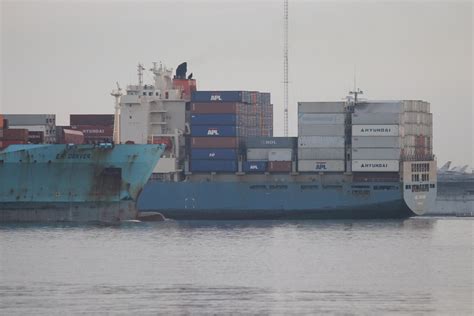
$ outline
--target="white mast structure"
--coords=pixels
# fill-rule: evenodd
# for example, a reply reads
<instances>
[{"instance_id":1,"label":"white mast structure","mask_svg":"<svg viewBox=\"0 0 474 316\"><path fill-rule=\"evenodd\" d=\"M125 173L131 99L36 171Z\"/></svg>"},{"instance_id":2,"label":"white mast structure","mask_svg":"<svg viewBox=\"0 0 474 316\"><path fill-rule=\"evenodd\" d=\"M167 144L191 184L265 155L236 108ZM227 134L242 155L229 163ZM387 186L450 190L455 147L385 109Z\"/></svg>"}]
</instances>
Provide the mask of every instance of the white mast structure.
<instances>
[{"instance_id":1,"label":"white mast structure","mask_svg":"<svg viewBox=\"0 0 474 316\"><path fill-rule=\"evenodd\" d=\"M115 99L115 105L114 122L113 137L113 141L116 145L120 143L120 99L122 95L122 90L119 85L117 81L116 83L117 89L112 91L111 94Z\"/></svg>"},{"instance_id":2,"label":"white mast structure","mask_svg":"<svg viewBox=\"0 0 474 316\"><path fill-rule=\"evenodd\" d=\"M284 86L284 136L288 138L288 105L289 101L288 82L288 0L284 0L284 82L283 80Z\"/></svg>"}]
</instances>

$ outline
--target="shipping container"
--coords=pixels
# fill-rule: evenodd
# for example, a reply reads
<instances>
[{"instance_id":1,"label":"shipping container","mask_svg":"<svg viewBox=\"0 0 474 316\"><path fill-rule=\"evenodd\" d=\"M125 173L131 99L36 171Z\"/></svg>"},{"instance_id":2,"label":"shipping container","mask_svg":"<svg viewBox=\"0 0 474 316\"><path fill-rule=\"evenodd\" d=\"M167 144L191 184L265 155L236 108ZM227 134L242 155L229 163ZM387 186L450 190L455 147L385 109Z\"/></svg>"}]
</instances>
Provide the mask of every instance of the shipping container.
<instances>
[{"instance_id":1,"label":"shipping container","mask_svg":"<svg viewBox=\"0 0 474 316\"><path fill-rule=\"evenodd\" d=\"M108 125L110 126L103 125L105 126L97 125L71 125L69 129L81 131L86 139L90 137L107 138L112 138L113 136L113 126Z\"/></svg>"},{"instance_id":2,"label":"shipping container","mask_svg":"<svg viewBox=\"0 0 474 316\"><path fill-rule=\"evenodd\" d=\"M218 137L236 137L237 135L237 130L235 126L207 126L195 125L191 127L191 135L199 137L203 136Z\"/></svg>"},{"instance_id":3,"label":"shipping container","mask_svg":"<svg viewBox=\"0 0 474 316\"><path fill-rule=\"evenodd\" d=\"M296 143L296 137L248 137L244 140L246 148L294 148Z\"/></svg>"},{"instance_id":4,"label":"shipping container","mask_svg":"<svg viewBox=\"0 0 474 316\"><path fill-rule=\"evenodd\" d=\"M71 114L70 117L70 125L101 126L112 126L113 128L114 122L114 114Z\"/></svg>"},{"instance_id":5,"label":"shipping container","mask_svg":"<svg viewBox=\"0 0 474 316\"><path fill-rule=\"evenodd\" d=\"M191 103L191 112L194 114L236 114L239 106L245 105L240 103L218 102L214 102L212 103Z\"/></svg>"},{"instance_id":6,"label":"shipping container","mask_svg":"<svg viewBox=\"0 0 474 316\"><path fill-rule=\"evenodd\" d=\"M55 114L3 114L4 118L8 120L10 127L18 126L35 125L55 125Z\"/></svg>"},{"instance_id":7,"label":"shipping container","mask_svg":"<svg viewBox=\"0 0 474 316\"><path fill-rule=\"evenodd\" d=\"M236 121L237 116L234 114L194 114L192 115L191 116L191 124L194 125L236 125L237 119Z\"/></svg>"},{"instance_id":8,"label":"shipping container","mask_svg":"<svg viewBox=\"0 0 474 316\"><path fill-rule=\"evenodd\" d=\"M352 114L352 124L355 125L397 125L402 123L402 115L399 113L385 113L356 113Z\"/></svg>"},{"instance_id":9,"label":"shipping container","mask_svg":"<svg viewBox=\"0 0 474 316\"><path fill-rule=\"evenodd\" d=\"M248 148L247 151L247 160L250 161L266 161L268 160L268 156L271 149L269 148Z\"/></svg>"},{"instance_id":10,"label":"shipping container","mask_svg":"<svg viewBox=\"0 0 474 316\"><path fill-rule=\"evenodd\" d=\"M345 156L345 150L342 146L342 148L298 148L298 159L301 160L318 160L316 159L323 160L344 160Z\"/></svg>"},{"instance_id":11,"label":"shipping container","mask_svg":"<svg viewBox=\"0 0 474 316\"><path fill-rule=\"evenodd\" d=\"M267 161L244 161L242 165L243 172L250 173L257 173L266 172L267 168Z\"/></svg>"},{"instance_id":12,"label":"shipping container","mask_svg":"<svg viewBox=\"0 0 474 316\"><path fill-rule=\"evenodd\" d=\"M330 114L324 113L326 114L312 113L304 113L300 112L298 115L298 122L299 126L304 124L315 125L331 125L338 124L345 125L345 114Z\"/></svg>"},{"instance_id":13,"label":"shipping container","mask_svg":"<svg viewBox=\"0 0 474 316\"><path fill-rule=\"evenodd\" d=\"M26 143L28 139L28 130L26 129L3 129L3 140L6 141L14 141L12 140L18 141L22 141Z\"/></svg>"},{"instance_id":14,"label":"shipping container","mask_svg":"<svg viewBox=\"0 0 474 316\"><path fill-rule=\"evenodd\" d=\"M400 160L401 152L400 148L356 148L352 147L352 159L355 160Z\"/></svg>"},{"instance_id":15,"label":"shipping container","mask_svg":"<svg viewBox=\"0 0 474 316\"><path fill-rule=\"evenodd\" d=\"M0 148L5 148L11 145L27 144L27 141L21 140L2 140L1 142L0 140L1 145Z\"/></svg>"},{"instance_id":16,"label":"shipping container","mask_svg":"<svg viewBox=\"0 0 474 316\"><path fill-rule=\"evenodd\" d=\"M344 172L345 168L345 160L298 160L298 172Z\"/></svg>"},{"instance_id":17,"label":"shipping container","mask_svg":"<svg viewBox=\"0 0 474 316\"><path fill-rule=\"evenodd\" d=\"M298 113L344 113L345 111L345 102L298 102Z\"/></svg>"},{"instance_id":18,"label":"shipping container","mask_svg":"<svg viewBox=\"0 0 474 316\"><path fill-rule=\"evenodd\" d=\"M268 155L268 160L271 161L291 161L293 157L293 151L292 149L284 148L277 148L273 149L270 149Z\"/></svg>"},{"instance_id":19,"label":"shipping container","mask_svg":"<svg viewBox=\"0 0 474 316\"><path fill-rule=\"evenodd\" d=\"M401 137L395 136L386 136L382 137L378 136L353 136L352 139L352 147L355 148L399 148L401 145Z\"/></svg>"},{"instance_id":20,"label":"shipping container","mask_svg":"<svg viewBox=\"0 0 474 316\"><path fill-rule=\"evenodd\" d=\"M299 136L298 139L298 147L303 148L345 148L345 138L342 136Z\"/></svg>"},{"instance_id":21,"label":"shipping container","mask_svg":"<svg viewBox=\"0 0 474 316\"><path fill-rule=\"evenodd\" d=\"M369 113L404 113L405 109L404 103L400 101L387 101L373 102L361 101L356 104L354 110L354 114Z\"/></svg>"},{"instance_id":22,"label":"shipping container","mask_svg":"<svg viewBox=\"0 0 474 316\"><path fill-rule=\"evenodd\" d=\"M299 125L298 132L300 137L301 136L344 136L345 134L345 125L318 125L302 124L304 125Z\"/></svg>"},{"instance_id":23,"label":"shipping container","mask_svg":"<svg viewBox=\"0 0 474 316\"><path fill-rule=\"evenodd\" d=\"M44 141L44 132L38 131L29 131L28 134L28 142L34 144L42 144Z\"/></svg>"},{"instance_id":24,"label":"shipping container","mask_svg":"<svg viewBox=\"0 0 474 316\"><path fill-rule=\"evenodd\" d=\"M237 150L235 149L218 149L214 148L212 149L192 149L191 152L191 159L195 159L220 160L236 160L237 158Z\"/></svg>"},{"instance_id":25,"label":"shipping container","mask_svg":"<svg viewBox=\"0 0 474 316\"><path fill-rule=\"evenodd\" d=\"M64 137L63 135L64 143L69 144L83 144L85 139L84 135L81 131L69 129L63 129Z\"/></svg>"},{"instance_id":26,"label":"shipping container","mask_svg":"<svg viewBox=\"0 0 474 316\"><path fill-rule=\"evenodd\" d=\"M250 95L247 100L244 91L193 91L191 94L191 101L194 102L241 102L250 103Z\"/></svg>"},{"instance_id":27,"label":"shipping container","mask_svg":"<svg viewBox=\"0 0 474 316\"><path fill-rule=\"evenodd\" d=\"M9 123L7 119L3 119L2 123L3 125L3 129L8 129L9 127Z\"/></svg>"},{"instance_id":28,"label":"shipping container","mask_svg":"<svg viewBox=\"0 0 474 316\"><path fill-rule=\"evenodd\" d=\"M352 125L352 135L355 136L399 136L399 125Z\"/></svg>"},{"instance_id":29,"label":"shipping container","mask_svg":"<svg viewBox=\"0 0 474 316\"><path fill-rule=\"evenodd\" d=\"M4 127L4 119L3 115L0 115L0 129L1 131Z\"/></svg>"},{"instance_id":30,"label":"shipping container","mask_svg":"<svg viewBox=\"0 0 474 316\"><path fill-rule=\"evenodd\" d=\"M399 160L352 160L352 171L355 172L399 172Z\"/></svg>"},{"instance_id":31,"label":"shipping container","mask_svg":"<svg viewBox=\"0 0 474 316\"><path fill-rule=\"evenodd\" d=\"M191 140L191 147L194 148L237 148L238 146L238 139L234 137L192 137Z\"/></svg>"},{"instance_id":32,"label":"shipping container","mask_svg":"<svg viewBox=\"0 0 474 316\"><path fill-rule=\"evenodd\" d=\"M233 160L191 160L190 167L191 172L237 172L238 167L237 165L237 161Z\"/></svg>"},{"instance_id":33,"label":"shipping container","mask_svg":"<svg viewBox=\"0 0 474 316\"><path fill-rule=\"evenodd\" d=\"M268 163L268 171L271 172L279 173L280 172L285 172L283 173L291 172L292 168L292 161L271 161L269 162Z\"/></svg>"}]
</instances>

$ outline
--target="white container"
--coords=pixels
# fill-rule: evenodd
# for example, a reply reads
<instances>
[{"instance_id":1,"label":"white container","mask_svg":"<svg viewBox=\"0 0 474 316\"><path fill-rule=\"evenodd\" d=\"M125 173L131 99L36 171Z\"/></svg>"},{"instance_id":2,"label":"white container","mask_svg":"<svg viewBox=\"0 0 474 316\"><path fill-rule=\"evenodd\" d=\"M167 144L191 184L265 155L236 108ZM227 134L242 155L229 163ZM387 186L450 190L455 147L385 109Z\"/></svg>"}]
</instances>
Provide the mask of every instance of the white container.
<instances>
[{"instance_id":1,"label":"white container","mask_svg":"<svg viewBox=\"0 0 474 316\"><path fill-rule=\"evenodd\" d=\"M344 148L345 144L345 138L342 136L299 136L298 139L298 147L303 148Z\"/></svg>"},{"instance_id":2,"label":"white container","mask_svg":"<svg viewBox=\"0 0 474 316\"><path fill-rule=\"evenodd\" d=\"M353 113L352 116L352 125L368 125L372 124L385 125L399 125L402 121L402 115L398 113Z\"/></svg>"},{"instance_id":3,"label":"white container","mask_svg":"<svg viewBox=\"0 0 474 316\"><path fill-rule=\"evenodd\" d=\"M292 161L292 157L293 151L292 149L270 149L268 153L268 161Z\"/></svg>"},{"instance_id":4,"label":"white container","mask_svg":"<svg viewBox=\"0 0 474 316\"><path fill-rule=\"evenodd\" d=\"M248 148L247 151L247 160L250 161L266 161L268 160L268 156L271 149L269 148Z\"/></svg>"},{"instance_id":5,"label":"white container","mask_svg":"<svg viewBox=\"0 0 474 316\"><path fill-rule=\"evenodd\" d=\"M337 160L344 160L345 156L345 148L298 148L298 160L314 160L318 159Z\"/></svg>"},{"instance_id":6,"label":"white container","mask_svg":"<svg viewBox=\"0 0 474 316\"><path fill-rule=\"evenodd\" d=\"M352 160L352 171L355 172L399 172L399 160Z\"/></svg>"},{"instance_id":7,"label":"white container","mask_svg":"<svg viewBox=\"0 0 474 316\"><path fill-rule=\"evenodd\" d=\"M345 114L327 114L311 113L304 113L300 112L298 115L298 123L300 126L304 124L315 125L326 125L339 124L343 125L345 122Z\"/></svg>"},{"instance_id":8,"label":"white container","mask_svg":"<svg viewBox=\"0 0 474 316\"><path fill-rule=\"evenodd\" d=\"M352 148L369 148L373 147L378 148L397 148L401 146L401 137L397 136L388 136L384 137L374 136L353 136L352 139Z\"/></svg>"},{"instance_id":9,"label":"white container","mask_svg":"<svg viewBox=\"0 0 474 316\"><path fill-rule=\"evenodd\" d=\"M345 102L298 102L298 113L344 113L345 106Z\"/></svg>"},{"instance_id":10,"label":"white container","mask_svg":"<svg viewBox=\"0 0 474 316\"><path fill-rule=\"evenodd\" d=\"M344 136L345 134L345 125L315 125L305 124L303 125L299 125L299 127L298 132L300 136Z\"/></svg>"},{"instance_id":11,"label":"white container","mask_svg":"<svg viewBox=\"0 0 474 316\"><path fill-rule=\"evenodd\" d=\"M352 125L352 135L355 136L399 136L399 126L397 125Z\"/></svg>"},{"instance_id":12,"label":"white container","mask_svg":"<svg viewBox=\"0 0 474 316\"><path fill-rule=\"evenodd\" d=\"M355 160L399 160L400 158L401 152L400 148L356 148L352 147L352 159Z\"/></svg>"},{"instance_id":13,"label":"white container","mask_svg":"<svg viewBox=\"0 0 474 316\"><path fill-rule=\"evenodd\" d=\"M345 163L344 160L298 160L298 171L301 172L344 172L344 167Z\"/></svg>"}]
</instances>

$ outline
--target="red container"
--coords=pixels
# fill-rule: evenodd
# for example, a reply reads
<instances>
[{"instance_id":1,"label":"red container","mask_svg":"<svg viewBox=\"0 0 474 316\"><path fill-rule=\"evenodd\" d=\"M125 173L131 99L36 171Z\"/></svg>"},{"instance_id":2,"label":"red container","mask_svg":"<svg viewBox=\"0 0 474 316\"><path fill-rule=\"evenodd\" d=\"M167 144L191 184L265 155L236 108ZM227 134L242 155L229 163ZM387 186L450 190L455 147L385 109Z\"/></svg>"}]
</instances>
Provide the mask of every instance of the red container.
<instances>
[{"instance_id":1,"label":"red container","mask_svg":"<svg viewBox=\"0 0 474 316\"><path fill-rule=\"evenodd\" d=\"M4 128L4 119L3 115L0 115L0 130Z\"/></svg>"},{"instance_id":2,"label":"red container","mask_svg":"<svg viewBox=\"0 0 474 316\"><path fill-rule=\"evenodd\" d=\"M92 126L90 125L97 126L113 126L114 122L114 115L112 114L71 114L70 117L70 125L86 125Z\"/></svg>"},{"instance_id":3,"label":"red container","mask_svg":"<svg viewBox=\"0 0 474 316\"><path fill-rule=\"evenodd\" d=\"M238 146L238 138L234 137L192 137L191 140L191 147L194 148L237 148Z\"/></svg>"},{"instance_id":4,"label":"red container","mask_svg":"<svg viewBox=\"0 0 474 316\"><path fill-rule=\"evenodd\" d=\"M2 140L4 141L0 141L1 145L0 144L1 148L5 148L9 146L10 145L20 144L24 144L28 143L26 141L18 140Z\"/></svg>"},{"instance_id":5,"label":"red container","mask_svg":"<svg viewBox=\"0 0 474 316\"><path fill-rule=\"evenodd\" d=\"M235 114L237 110L238 106L239 103L219 102L216 102L212 103L192 103L191 106L191 112L194 114Z\"/></svg>"},{"instance_id":6,"label":"red container","mask_svg":"<svg viewBox=\"0 0 474 316\"><path fill-rule=\"evenodd\" d=\"M292 166L292 162L290 161L270 161L268 164L268 171L271 172L291 172Z\"/></svg>"},{"instance_id":7,"label":"red container","mask_svg":"<svg viewBox=\"0 0 474 316\"><path fill-rule=\"evenodd\" d=\"M28 134L28 141L29 143L38 144L42 144L44 141L44 132L40 131L29 131Z\"/></svg>"},{"instance_id":8,"label":"red container","mask_svg":"<svg viewBox=\"0 0 474 316\"><path fill-rule=\"evenodd\" d=\"M64 143L69 144L83 144L84 142L84 134L80 131L67 129L63 129L64 141Z\"/></svg>"},{"instance_id":9,"label":"red container","mask_svg":"<svg viewBox=\"0 0 474 316\"><path fill-rule=\"evenodd\" d=\"M113 125L71 125L71 129L81 131L84 135L85 138L112 138L113 136Z\"/></svg>"},{"instance_id":10,"label":"red container","mask_svg":"<svg viewBox=\"0 0 474 316\"><path fill-rule=\"evenodd\" d=\"M6 141L12 140L15 141L22 141L26 143L28 139L28 130L26 129L4 129L3 132L3 140Z\"/></svg>"}]
</instances>

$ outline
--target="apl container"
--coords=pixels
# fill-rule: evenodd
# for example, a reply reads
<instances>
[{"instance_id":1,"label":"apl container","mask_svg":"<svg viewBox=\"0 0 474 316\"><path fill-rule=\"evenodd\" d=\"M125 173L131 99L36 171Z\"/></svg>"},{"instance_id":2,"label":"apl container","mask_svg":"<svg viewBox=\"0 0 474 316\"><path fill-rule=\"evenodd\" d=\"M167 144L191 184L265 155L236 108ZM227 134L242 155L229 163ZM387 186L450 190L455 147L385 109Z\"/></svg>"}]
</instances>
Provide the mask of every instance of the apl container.
<instances>
[{"instance_id":1,"label":"apl container","mask_svg":"<svg viewBox=\"0 0 474 316\"><path fill-rule=\"evenodd\" d=\"M401 145L401 137L395 136L390 137L390 136L385 137L373 136L353 136L352 139L352 147L355 148L399 148Z\"/></svg>"},{"instance_id":2,"label":"apl container","mask_svg":"<svg viewBox=\"0 0 474 316\"><path fill-rule=\"evenodd\" d=\"M300 136L344 136L345 134L345 125L339 124L341 125L320 125L302 124L304 125L299 125L298 131Z\"/></svg>"},{"instance_id":3,"label":"apl container","mask_svg":"<svg viewBox=\"0 0 474 316\"><path fill-rule=\"evenodd\" d=\"M301 172L343 172L345 165L345 160L298 160L298 171Z\"/></svg>"},{"instance_id":4,"label":"apl container","mask_svg":"<svg viewBox=\"0 0 474 316\"><path fill-rule=\"evenodd\" d=\"M220 137L236 137L237 135L237 130L235 126L202 126L196 125L191 127L191 135L194 136L199 136Z\"/></svg>"},{"instance_id":5,"label":"apl container","mask_svg":"<svg viewBox=\"0 0 474 316\"><path fill-rule=\"evenodd\" d=\"M194 102L240 102L251 101L249 96L247 101L243 91L194 91L191 95L191 101ZM249 103L251 102L246 102Z\"/></svg>"},{"instance_id":6,"label":"apl container","mask_svg":"<svg viewBox=\"0 0 474 316\"><path fill-rule=\"evenodd\" d=\"M342 148L298 148L298 159L301 160L344 160L345 156L345 150L342 146Z\"/></svg>"},{"instance_id":7,"label":"apl container","mask_svg":"<svg viewBox=\"0 0 474 316\"><path fill-rule=\"evenodd\" d=\"M399 172L399 160L352 160L352 171L355 172Z\"/></svg>"},{"instance_id":8,"label":"apl container","mask_svg":"<svg viewBox=\"0 0 474 316\"><path fill-rule=\"evenodd\" d=\"M280 173L280 172L284 173L291 172L292 166L292 162L290 161L270 161L268 164L268 170L269 172Z\"/></svg>"},{"instance_id":9,"label":"apl container","mask_svg":"<svg viewBox=\"0 0 474 316\"><path fill-rule=\"evenodd\" d=\"M355 136L399 136L399 126L397 125L352 125L352 135Z\"/></svg>"},{"instance_id":10,"label":"apl container","mask_svg":"<svg viewBox=\"0 0 474 316\"><path fill-rule=\"evenodd\" d=\"M194 125L207 125L205 126L212 125L236 125L237 121L237 118L235 114L194 114L192 115L191 116L191 124Z\"/></svg>"},{"instance_id":11,"label":"apl container","mask_svg":"<svg viewBox=\"0 0 474 316\"><path fill-rule=\"evenodd\" d=\"M192 137L191 140L191 147L194 148L237 148L238 146L238 139L235 137Z\"/></svg>"},{"instance_id":12,"label":"apl container","mask_svg":"<svg viewBox=\"0 0 474 316\"><path fill-rule=\"evenodd\" d=\"M237 150L235 149L222 149L215 148L211 149L192 149L191 152L191 159L220 160L236 160L237 158Z\"/></svg>"},{"instance_id":13,"label":"apl container","mask_svg":"<svg viewBox=\"0 0 474 316\"><path fill-rule=\"evenodd\" d=\"M267 161L244 161L242 165L242 168L244 172L249 173L259 173L266 172L267 170Z\"/></svg>"},{"instance_id":14,"label":"apl container","mask_svg":"<svg viewBox=\"0 0 474 316\"><path fill-rule=\"evenodd\" d=\"M303 148L344 148L345 144L345 140L344 136L299 136L298 139L298 147Z\"/></svg>"},{"instance_id":15,"label":"apl container","mask_svg":"<svg viewBox=\"0 0 474 316\"><path fill-rule=\"evenodd\" d=\"M352 147L352 159L359 160L396 160L400 159L401 152L400 148L356 148Z\"/></svg>"},{"instance_id":16,"label":"apl container","mask_svg":"<svg viewBox=\"0 0 474 316\"><path fill-rule=\"evenodd\" d=\"M228 173L236 172L238 169L237 165L237 161L233 160L191 160L190 167L191 172L230 172Z\"/></svg>"}]
</instances>

